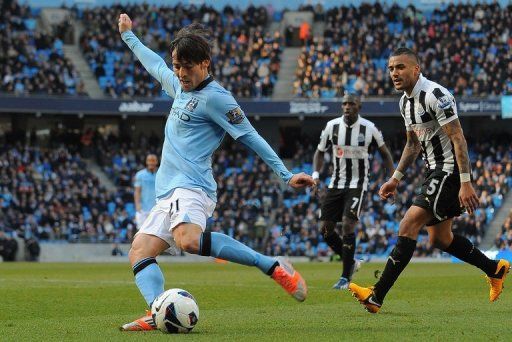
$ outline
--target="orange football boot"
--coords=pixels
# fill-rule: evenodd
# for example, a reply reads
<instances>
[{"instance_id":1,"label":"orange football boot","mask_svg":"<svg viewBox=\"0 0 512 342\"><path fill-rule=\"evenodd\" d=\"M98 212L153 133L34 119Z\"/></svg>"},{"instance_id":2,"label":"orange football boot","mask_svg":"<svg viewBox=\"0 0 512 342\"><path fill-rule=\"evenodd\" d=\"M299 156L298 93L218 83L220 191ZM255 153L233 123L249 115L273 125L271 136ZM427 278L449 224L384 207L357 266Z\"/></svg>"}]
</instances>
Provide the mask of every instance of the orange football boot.
<instances>
[{"instance_id":1,"label":"orange football boot","mask_svg":"<svg viewBox=\"0 0 512 342\"><path fill-rule=\"evenodd\" d=\"M306 299L307 293L307 286L305 281L302 277L298 272L294 270L293 266L285 259L281 257L277 257L277 261L279 264L274 270L271 276L280 286L298 301L302 302Z\"/></svg>"},{"instance_id":2,"label":"orange football boot","mask_svg":"<svg viewBox=\"0 0 512 342\"><path fill-rule=\"evenodd\" d=\"M370 313L377 313L380 309L382 305L376 298L374 292L373 287L365 288L358 285L354 283L350 283L348 287L349 291L353 293L352 294L359 302L359 303L363 305L366 311Z\"/></svg>"},{"instance_id":3,"label":"orange football boot","mask_svg":"<svg viewBox=\"0 0 512 342\"><path fill-rule=\"evenodd\" d=\"M119 328L122 331L149 331L154 330L156 329L156 325L152 316L150 310L146 310L146 315L130 323L125 324Z\"/></svg>"},{"instance_id":4,"label":"orange football boot","mask_svg":"<svg viewBox=\"0 0 512 342\"><path fill-rule=\"evenodd\" d=\"M497 268L495 273L492 277L486 276L487 281L490 287L490 301L493 302L497 300L502 292L504 287L503 285L506 277L510 270L511 266L510 262L504 259L500 259L498 263Z\"/></svg>"}]
</instances>

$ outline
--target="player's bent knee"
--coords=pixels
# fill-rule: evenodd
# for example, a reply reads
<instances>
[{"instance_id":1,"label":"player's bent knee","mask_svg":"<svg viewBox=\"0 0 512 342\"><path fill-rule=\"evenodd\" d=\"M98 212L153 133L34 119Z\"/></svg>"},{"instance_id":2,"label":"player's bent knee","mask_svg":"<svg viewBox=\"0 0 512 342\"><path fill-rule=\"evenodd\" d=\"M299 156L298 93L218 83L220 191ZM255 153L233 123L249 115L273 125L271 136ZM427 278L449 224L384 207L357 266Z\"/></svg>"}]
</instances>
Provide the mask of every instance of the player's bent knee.
<instances>
[{"instance_id":1,"label":"player's bent knee","mask_svg":"<svg viewBox=\"0 0 512 342\"><path fill-rule=\"evenodd\" d=\"M412 219L406 217L405 216L400 223L399 230L399 236L403 236L416 240L417 237L422 226L422 224L420 224L416 221Z\"/></svg>"},{"instance_id":2,"label":"player's bent knee","mask_svg":"<svg viewBox=\"0 0 512 342\"><path fill-rule=\"evenodd\" d=\"M439 249L444 250L449 247L453 239L452 237L446 236L442 236L432 235L432 233L429 237L429 241L432 246Z\"/></svg>"},{"instance_id":3,"label":"player's bent knee","mask_svg":"<svg viewBox=\"0 0 512 342\"><path fill-rule=\"evenodd\" d=\"M148 257L152 257L152 256L149 250L144 248L139 244L132 244L132 246L130 249L128 254L131 264L134 265L137 261Z\"/></svg>"},{"instance_id":4,"label":"player's bent knee","mask_svg":"<svg viewBox=\"0 0 512 342\"><path fill-rule=\"evenodd\" d=\"M420 230L431 218L431 214L423 208L412 206L406 213L404 217L400 223L399 230L399 236L404 236L416 240Z\"/></svg>"},{"instance_id":5,"label":"player's bent knee","mask_svg":"<svg viewBox=\"0 0 512 342\"><path fill-rule=\"evenodd\" d=\"M438 237L433 236L429 236L429 242L432 247L440 249L443 249L441 245L441 243L439 239L436 238Z\"/></svg>"},{"instance_id":6,"label":"player's bent knee","mask_svg":"<svg viewBox=\"0 0 512 342\"><path fill-rule=\"evenodd\" d=\"M156 257L166 249L170 246L164 241L158 237L146 234L137 234L128 253L129 259L132 265L138 261L145 258L150 257Z\"/></svg>"},{"instance_id":7,"label":"player's bent knee","mask_svg":"<svg viewBox=\"0 0 512 342\"><path fill-rule=\"evenodd\" d=\"M202 231L201 227L194 224L179 224L173 231L173 237L175 241L177 246L182 250L186 252L195 254L199 253L199 247Z\"/></svg>"},{"instance_id":8,"label":"player's bent knee","mask_svg":"<svg viewBox=\"0 0 512 342\"><path fill-rule=\"evenodd\" d=\"M400 223L400 227L398 231L398 235L407 237L414 240L417 238L421 228L416 222L410 220L406 220L405 217Z\"/></svg>"},{"instance_id":9,"label":"player's bent knee","mask_svg":"<svg viewBox=\"0 0 512 342\"><path fill-rule=\"evenodd\" d=\"M197 254L198 254L199 250L199 245L198 240L195 241L187 238L181 241L180 249L188 253Z\"/></svg>"},{"instance_id":10,"label":"player's bent knee","mask_svg":"<svg viewBox=\"0 0 512 342\"><path fill-rule=\"evenodd\" d=\"M333 232L335 228L335 222L327 221L322 221L321 226L321 230L323 235L326 236Z\"/></svg>"},{"instance_id":11,"label":"player's bent knee","mask_svg":"<svg viewBox=\"0 0 512 342\"><path fill-rule=\"evenodd\" d=\"M348 217L344 217L343 219L343 223L342 227L343 235L347 235L352 234L355 232L355 227L357 223L358 222L353 219Z\"/></svg>"}]
</instances>

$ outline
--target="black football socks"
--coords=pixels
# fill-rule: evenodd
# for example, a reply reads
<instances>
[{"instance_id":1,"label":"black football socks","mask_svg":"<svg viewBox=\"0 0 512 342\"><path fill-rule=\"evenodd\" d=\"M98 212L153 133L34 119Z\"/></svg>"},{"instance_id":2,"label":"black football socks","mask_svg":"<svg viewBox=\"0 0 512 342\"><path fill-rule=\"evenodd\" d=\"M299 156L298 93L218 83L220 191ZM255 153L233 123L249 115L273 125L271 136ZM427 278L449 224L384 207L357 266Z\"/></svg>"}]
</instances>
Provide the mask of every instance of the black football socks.
<instances>
[{"instance_id":1,"label":"black football socks","mask_svg":"<svg viewBox=\"0 0 512 342\"><path fill-rule=\"evenodd\" d=\"M416 248L416 240L414 240L404 236L399 236L396 245L389 256L384 270L379 280L375 285L374 291L377 300L381 303L383 302L384 298L402 272L410 261Z\"/></svg>"},{"instance_id":2,"label":"black football socks","mask_svg":"<svg viewBox=\"0 0 512 342\"><path fill-rule=\"evenodd\" d=\"M342 277L346 278L346 279L350 280L352 275L352 270L354 262L355 248L356 241L355 234L353 233L351 234L345 234L343 237L342 253L343 269Z\"/></svg>"},{"instance_id":3,"label":"black football socks","mask_svg":"<svg viewBox=\"0 0 512 342\"><path fill-rule=\"evenodd\" d=\"M491 277L495 274L497 266L497 261L490 259L486 256L477 248L466 238L462 236L458 235L454 235L452 242L444 251L461 260L472 265L477 267Z\"/></svg>"},{"instance_id":4,"label":"black football socks","mask_svg":"<svg viewBox=\"0 0 512 342\"><path fill-rule=\"evenodd\" d=\"M339 235L335 230L332 230L332 231L324 233L324 239L331 249L341 257L343 256L343 244L342 240Z\"/></svg>"}]
</instances>

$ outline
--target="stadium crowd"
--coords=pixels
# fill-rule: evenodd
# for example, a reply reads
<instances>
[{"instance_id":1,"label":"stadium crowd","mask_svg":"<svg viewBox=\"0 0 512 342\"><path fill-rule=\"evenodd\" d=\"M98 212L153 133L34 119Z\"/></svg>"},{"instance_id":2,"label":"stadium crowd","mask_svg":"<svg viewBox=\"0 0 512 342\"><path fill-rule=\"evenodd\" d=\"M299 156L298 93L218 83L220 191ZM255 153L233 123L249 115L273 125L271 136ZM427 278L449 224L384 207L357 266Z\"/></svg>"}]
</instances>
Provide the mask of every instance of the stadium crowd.
<instances>
[{"instance_id":1,"label":"stadium crowd","mask_svg":"<svg viewBox=\"0 0 512 342\"><path fill-rule=\"evenodd\" d=\"M321 6L304 6L300 9L314 11L315 20L325 22L324 35L307 39L299 57L293 91L297 97L322 98L338 97L347 91L369 96L386 96L394 93L387 76L386 61L394 46L401 45L411 47L419 52L424 74L446 86L457 96L495 96L512 93L512 73L509 58L512 43L511 28L506 24L512 21L512 5L503 6L498 3L448 4L430 11L422 11L411 5L404 7L376 2L347 7L342 6L324 10ZM147 4L131 5L114 5L84 9L72 8L74 15L86 26L79 42L84 56L105 93L112 97L163 97L159 84L149 76L119 38L116 25L118 13L127 12L134 20L136 33L151 49L168 58L168 45L175 33L182 27L193 22L200 22L213 32L213 71L217 79L237 97L270 97L277 80L284 40L280 33L268 31L270 20L280 18L270 7L249 7L243 10L227 6L220 12L206 5L155 6ZM64 56L62 49L66 22L54 28L53 32L44 32L36 28L41 9L33 9L15 0L8 0L0 5L0 28L3 33L0 38L0 91L18 94L45 94L86 95L84 85L73 63Z\"/></svg>"},{"instance_id":2,"label":"stadium crowd","mask_svg":"<svg viewBox=\"0 0 512 342\"><path fill-rule=\"evenodd\" d=\"M23 134L9 134L0 149L0 225L6 233L11 235L42 240L63 240L71 242L84 241L90 242L113 241L129 241L135 232L135 227L128 209L133 197L125 198L121 192L108 192L100 183L97 177L92 174L80 154L81 146L75 143L81 138L73 134L53 132L48 147L41 147L35 135L26 140Z\"/></svg>"},{"instance_id":3,"label":"stadium crowd","mask_svg":"<svg viewBox=\"0 0 512 342\"><path fill-rule=\"evenodd\" d=\"M78 242L129 242L135 232L133 197L133 174L143 167L144 158L148 151L159 153L160 139L155 135L141 136L135 139L123 136L86 131L81 135L54 131L44 148L33 134L29 138L13 134L6 136L0 152L0 222L6 233L43 240ZM324 191L332 170L330 166L323 169L320 196L285 189L262 160L240 144L228 139L214 156L213 169L218 185L218 203L214 215L208 222L208 229L223 232L267 254L318 257L332 254L318 230L319 199ZM421 183L422 161L417 161L411 174L416 176L401 183L396 202L382 201L377 196L378 189L385 180L378 153L371 161L371 182L363 205L357 237L357 254L385 255L394 244L399 223ZM512 185L512 148L507 144L491 141L471 144L470 155L473 161L473 176L481 205L474 216L464 215L455 220L454 230L469 237L477 246L483 236L486 224L492 219L495 209L501 206L504 195ZM311 161L316 145L304 137L297 144L292 162L293 172L311 172ZM81 155L89 147L94 148L97 162L117 187L109 192L89 170ZM425 235L420 235L416 254L422 256L439 254L429 244ZM500 246L511 243L510 217L500 237ZM392 150L397 161L403 147L394 142Z\"/></svg>"},{"instance_id":4,"label":"stadium crowd","mask_svg":"<svg viewBox=\"0 0 512 342\"><path fill-rule=\"evenodd\" d=\"M15 1L3 1L0 5L0 55L0 92L19 94L81 95L85 95L84 85L76 69L69 59L63 56L63 41L52 32L44 32L37 28L37 19L40 9L32 9L27 5L23 5Z\"/></svg>"},{"instance_id":5,"label":"stadium crowd","mask_svg":"<svg viewBox=\"0 0 512 342\"><path fill-rule=\"evenodd\" d=\"M483 4L451 3L429 12L422 12L411 4L404 8L396 4L390 6L376 2L347 7L343 6L327 10L319 18L325 17L325 30L323 36L310 39L306 43L299 58L294 85L294 94L299 97L320 98L338 97L346 91L359 93L363 95L389 95L394 92L387 73L387 59L394 47L402 45L418 50L424 76L434 79L448 88L457 96L495 96L512 93L512 65L509 58L512 45L511 27L507 23L512 22L512 5L502 6L497 2Z\"/></svg>"},{"instance_id":6,"label":"stadium crowd","mask_svg":"<svg viewBox=\"0 0 512 342\"><path fill-rule=\"evenodd\" d=\"M148 47L170 61L168 54L169 43L180 28L195 22L199 22L212 31L213 51L212 65L216 78L237 97L269 97L272 93L279 69L282 40L279 32L271 33L266 32L265 27L269 18L266 8L250 6L243 11L227 6L220 12L206 5L198 7L194 5L186 6L180 5L158 7L146 4L137 5L98 7L77 12L87 29L80 38L80 45L86 59L98 79L101 88L111 97L157 97L162 96L161 87L143 68L119 37L117 26L118 13L127 12L134 20L134 32Z\"/></svg>"}]
</instances>

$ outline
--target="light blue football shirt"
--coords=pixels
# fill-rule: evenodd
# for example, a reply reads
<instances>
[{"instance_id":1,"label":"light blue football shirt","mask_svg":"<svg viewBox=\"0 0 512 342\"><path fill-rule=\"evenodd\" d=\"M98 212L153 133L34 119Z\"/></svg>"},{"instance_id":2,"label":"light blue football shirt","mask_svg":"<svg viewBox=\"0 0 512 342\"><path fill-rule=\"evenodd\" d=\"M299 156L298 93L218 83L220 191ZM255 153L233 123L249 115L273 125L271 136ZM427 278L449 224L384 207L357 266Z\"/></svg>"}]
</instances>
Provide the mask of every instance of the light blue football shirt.
<instances>
[{"instance_id":1,"label":"light blue football shirt","mask_svg":"<svg viewBox=\"0 0 512 342\"><path fill-rule=\"evenodd\" d=\"M146 169L142 169L136 173L134 181L134 187L141 187L141 209L146 212L148 212L152 209L156 202L155 184L156 176L156 172L153 173Z\"/></svg>"},{"instance_id":2,"label":"light blue football shirt","mask_svg":"<svg viewBox=\"0 0 512 342\"><path fill-rule=\"evenodd\" d=\"M229 91L226 90L210 76L199 85L194 91L186 92L182 91L178 78L161 57L143 45L137 37L130 30L121 34L124 41L137 57L148 72L160 82L165 92L174 99L165 127L165 136L160 165L156 177L156 198L165 198L176 188L202 188L212 200L216 201L216 193L217 185L212 174L212 154L217 149L224 137L226 132L252 149L266 162L283 181L288 182L292 176L281 160L267 143L256 131L245 116L240 107Z\"/></svg>"}]
</instances>

